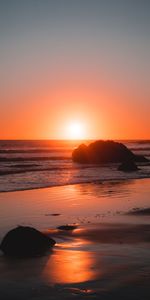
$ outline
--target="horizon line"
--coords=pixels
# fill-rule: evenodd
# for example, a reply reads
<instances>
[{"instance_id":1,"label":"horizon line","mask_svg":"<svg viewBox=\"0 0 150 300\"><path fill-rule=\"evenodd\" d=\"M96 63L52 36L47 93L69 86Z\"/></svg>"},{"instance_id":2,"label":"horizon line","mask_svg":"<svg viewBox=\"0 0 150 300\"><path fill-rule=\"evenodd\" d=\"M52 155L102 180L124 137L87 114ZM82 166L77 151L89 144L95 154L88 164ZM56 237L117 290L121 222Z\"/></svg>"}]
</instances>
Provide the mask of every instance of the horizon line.
<instances>
[{"instance_id":1,"label":"horizon line","mask_svg":"<svg viewBox=\"0 0 150 300\"><path fill-rule=\"evenodd\" d=\"M128 138L130 139L126 138L105 138L107 139L101 138L95 138L79 139L65 139L43 138L36 139L34 138L24 139L20 138L22 139L0 139L0 141L68 141L72 142L81 141L93 141L102 140L104 141L109 140L113 141L111 140L124 141L138 141L136 140L145 141L150 141L150 138Z\"/></svg>"}]
</instances>

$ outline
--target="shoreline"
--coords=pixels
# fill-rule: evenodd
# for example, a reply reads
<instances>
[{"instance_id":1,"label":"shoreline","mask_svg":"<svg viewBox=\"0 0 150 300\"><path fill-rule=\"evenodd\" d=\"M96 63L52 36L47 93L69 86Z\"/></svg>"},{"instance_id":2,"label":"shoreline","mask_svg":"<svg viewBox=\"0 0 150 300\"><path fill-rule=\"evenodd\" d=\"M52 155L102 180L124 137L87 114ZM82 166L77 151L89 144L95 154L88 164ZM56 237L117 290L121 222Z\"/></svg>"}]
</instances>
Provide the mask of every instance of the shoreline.
<instances>
[{"instance_id":1,"label":"shoreline","mask_svg":"<svg viewBox=\"0 0 150 300\"><path fill-rule=\"evenodd\" d=\"M45 186L29 188L20 189L5 191L0 191L0 194L5 193L21 192L26 191L31 191L35 190L46 189L69 186L79 185L94 184L102 184L106 182L120 182L136 180L143 180L150 179L150 177L142 176L144 177L140 177L136 178L137 177L131 178L119 178L98 180L82 182L75 183L61 184L57 185Z\"/></svg>"},{"instance_id":2,"label":"shoreline","mask_svg":"<svg viewBox=\"0 0 150 300\"><path fill-rule=\"evenodd\" d=\"M150 178L144 178L141 180L137 179L115 180L99 182L72 184L28 190L8 192L0 193L0 201L1 205L0 216L0 234L18 225L28 225L36 227L40 230L48 229L51 225L54 229L58 226L72 223L83 224L103 222L116 222L116 220L135 223L137 221L145 223L146 217L144 217L139 214L128 214L128 212L137 208L142 209L150 207L149 197L150 189Z\"/></svg>"},{"instance_id":3,"label":"shoreline","mask_svg":"<svg viewBox=\"0 0 150 300\"><path fill-rule=\"evenodd\" d=\"M0 253L0 272L1 276L0 285L0 294L3 300L28 300L55 300L61 298L63 300L78 300L91 299L118 300L122 299L135 300L149 300L150 296L149 277L150 279L150 222L149 213L150 201L149 197L150 193L150 178L142 178L142 180L136 179L117 180L105 181L101 183L85 183L28 190L0 193L0 201L1 205L0 216L0 241L7 232L18 225L34 227L51 236L58 243L45 256L27 259L9 259ZM70 231L57 230L58 225L72 224L78 223L77 229ZM147 215L144 209L147 208ZM141 211L136 209L141 207Z\"/></svg>"}]
</instances>

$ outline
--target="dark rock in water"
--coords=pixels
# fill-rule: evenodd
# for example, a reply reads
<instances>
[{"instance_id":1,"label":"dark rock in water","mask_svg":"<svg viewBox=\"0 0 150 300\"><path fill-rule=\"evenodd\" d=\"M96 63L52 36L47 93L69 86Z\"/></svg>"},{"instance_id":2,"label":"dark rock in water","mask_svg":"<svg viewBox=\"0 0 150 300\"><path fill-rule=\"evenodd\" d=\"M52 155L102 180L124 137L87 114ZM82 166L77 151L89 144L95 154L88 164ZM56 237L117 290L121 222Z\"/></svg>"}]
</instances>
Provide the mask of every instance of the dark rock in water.
<instances>
[{"instance_id":1,"label":"dark rock in water","mask_svg":"<svg viewBox=\"0 0 150 300\"><path fill-rule=\"evenodd\" d=\"M82 144L78 147L78 148L73 151L72 155L73 161L81 163L85 163L89 162L88 151L88 147L86 145Z\"/></svg>"},{"instance_id":2,"label":"dark rock in water","mask_svg":"<svg viewBox=\"0 0 150 300\"><path fill-rule=\"evenodd\" d=\"M13 257L32 257L40 255L42 255L55 244L55 241L37 230L31 227L28 227L20 226L14 229L13 229L7 233L5 237L4 237L0 246L0 248L3 252L5 255Z\"/></svg>"},{"instance_id":3,"label":"dark rock in water","mask_svg":"<svg viewBox=\"0 0 150 300\"><path fill-rule=\"evenodd\" d=\"M119 171L130 172L137 171L138 169L137 165L133 162L135 161L126 161L122 163L118 168Z\"/></svg>"},{"instance_id":4,"label":"dark rock in water","mask_svg":"<svg viewBox=\"0 0 150 300\"><path fill-rule=\"evenodd\" d=\"M145 157L142 155L135 155L135 161L138 162L149 162L149 160Z\"/></svg>"},{"instance_id":5,"label":"dark rock in water","mask_svg":"<svg viewBox=\"0 0 150 300\"><path fill-rule=\"evenodd\" d=\"M58 229L63 230L69 230L67 231L72 230L73 230L77 228L77 226L75 225L61 225L63 226L59 226Z\"/></svg>"},{"instance_id":6,"label":"dark rock in water","mask_svg":"<svg viewBox=\"0 0 150 300\"><path fill-rule=\"evenodd\" d=\"M124 144L112 141L104 141L100 140L90 144L87 146L83 144L82 144L72 152L72 158L74 162L83 163L117 163L126 161L130 160L135 161L139 161L143 162L148 161L144 156L138 156L133 154Z\"/></svg>"}]
</instances>

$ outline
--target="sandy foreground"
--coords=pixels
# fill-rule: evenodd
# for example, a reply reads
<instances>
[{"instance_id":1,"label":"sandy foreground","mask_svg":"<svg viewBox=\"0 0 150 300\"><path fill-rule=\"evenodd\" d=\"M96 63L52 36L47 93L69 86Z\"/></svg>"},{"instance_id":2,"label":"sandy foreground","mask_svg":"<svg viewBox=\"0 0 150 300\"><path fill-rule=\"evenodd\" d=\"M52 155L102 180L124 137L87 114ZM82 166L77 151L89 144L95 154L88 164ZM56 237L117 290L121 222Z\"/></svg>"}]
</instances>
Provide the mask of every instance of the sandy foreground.
<instances>
[{"instance_id":1,"label":"sandy foreground","mask_svg":"<svg viewBox=\"0 0 150 300\"><path fill-rule=\"evenodd\" d=\"M150 180L147 179L122 182L113 182L101 184L88 184L29 191L9 193L0 193L0 200L1 209L0 216L0 240L8 230L18 225L26 225L33 226L43 231L54 238L57 242L56 246L43 257L27 259L11 259L5 258L1 253L0 260L0 299L16 299L66 299L131 299L146 300L150 299L150 208ZM77 229L70 231L62 231L57 229L57 226L69 223L77 223Z\"/></svg>"}]
</instances>

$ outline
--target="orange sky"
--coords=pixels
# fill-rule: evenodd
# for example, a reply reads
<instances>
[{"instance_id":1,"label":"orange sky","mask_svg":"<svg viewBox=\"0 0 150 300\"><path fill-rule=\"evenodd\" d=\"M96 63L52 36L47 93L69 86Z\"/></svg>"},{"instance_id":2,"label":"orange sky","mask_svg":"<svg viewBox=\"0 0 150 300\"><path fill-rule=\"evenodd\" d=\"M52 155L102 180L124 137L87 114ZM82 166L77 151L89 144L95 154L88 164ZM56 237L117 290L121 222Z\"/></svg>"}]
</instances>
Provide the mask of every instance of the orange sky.
<instances>
[{"instance_id":1,"label":"orange sky","mask_svg":"<svg viewBox=\"0 0 150 300\"><path fill-rule=\"evenodd\" d=\"M99 89L87 85L84 89L71 87L70 91L68 87L57 91L43 90L33 91L28 94L20 92L15 92L13 97L11 103L6 101L3 105L3 108L0 113L0 120L1 126L0 139L65 139L70 138L67 129L73 121L79 121L84 127L84 134L83 139L94 139L98 138L107 139L146 139L150 138L150 132L149 111L143 106L137 107L138 95L128 94L125 90L121 91L109 87L108 92L104 87ZM23 100L16 104L14 106L15 96ZM126 103L126 97L132 101Z\"/></svg>"},{"instance_id":2,"label":"orange sky","mask_svg":"<svg viewBox=\"0 0 150 300\"><path fill-rule=\"evenodd\" d=\"M150 108L149 55L150 51L149 36L150 17L148 13L150 11L148 2L143 7L143 0L136 7L129 1L113 2L108 0L107 5L104 1L86 0L69 2L65 0L61 1L42 1L35 7L34 0L22 2L15 0L7 3L3 1L0 11L1 52L0 57L2 64L0 72L0 139L65 139L70 138L67 128L74 122L79 122L84 128L83 139L150 139L150 125L149 116Z\"/></svg>"}]
</instances>

